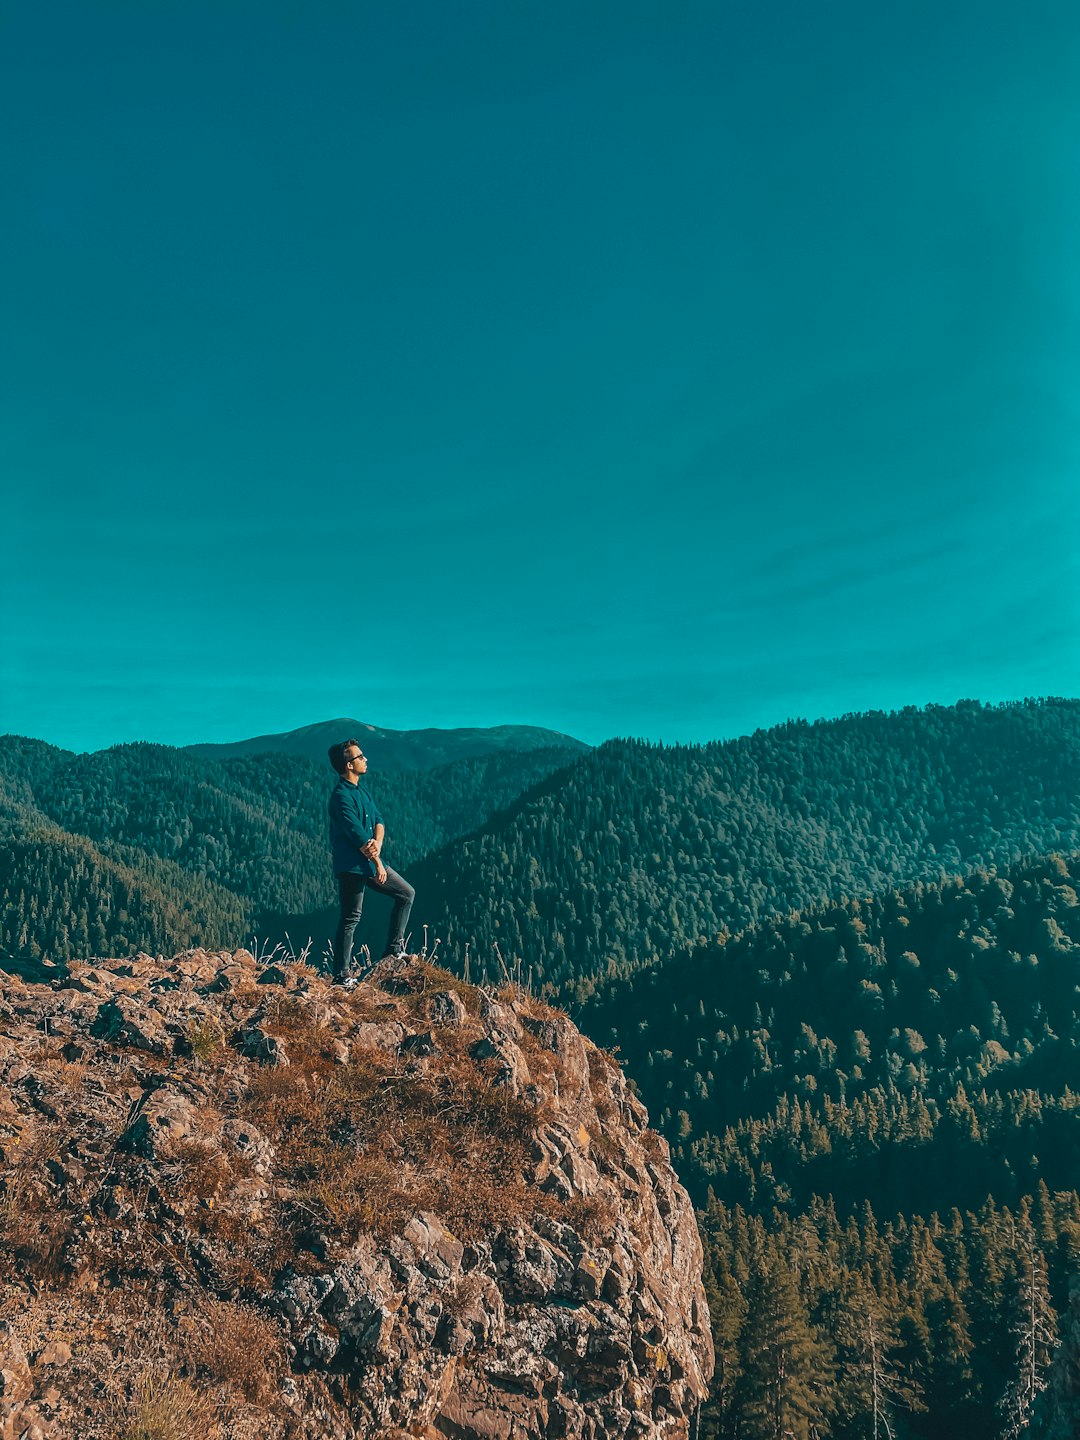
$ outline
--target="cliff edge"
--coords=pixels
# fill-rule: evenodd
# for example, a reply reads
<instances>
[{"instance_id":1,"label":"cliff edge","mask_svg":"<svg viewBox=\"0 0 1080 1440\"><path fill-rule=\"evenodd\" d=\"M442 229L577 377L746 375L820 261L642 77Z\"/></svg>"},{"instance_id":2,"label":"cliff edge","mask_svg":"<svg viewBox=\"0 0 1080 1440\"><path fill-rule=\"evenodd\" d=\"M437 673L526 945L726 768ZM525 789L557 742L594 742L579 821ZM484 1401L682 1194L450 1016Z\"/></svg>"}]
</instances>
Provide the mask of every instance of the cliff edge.
<instances>
[{"instance_id":1,"label":"cliff edge","mask_svg":"<svg viewBox=\"0 0 1080 1440\"><path fill-rule=\"evenodd\" d=\"M566 1016L521 991L475 989L418 958L385 963L352 993L335 990L305 965L258 962L251 954L192 951L174 958L86 962L42 984L0 975L0 1440L241 1440L508 1439L686 1437L712 1372L712 1351L695 1216L659 1138L615 1061L584 1038Z\"/></svg>"}]
</instances>

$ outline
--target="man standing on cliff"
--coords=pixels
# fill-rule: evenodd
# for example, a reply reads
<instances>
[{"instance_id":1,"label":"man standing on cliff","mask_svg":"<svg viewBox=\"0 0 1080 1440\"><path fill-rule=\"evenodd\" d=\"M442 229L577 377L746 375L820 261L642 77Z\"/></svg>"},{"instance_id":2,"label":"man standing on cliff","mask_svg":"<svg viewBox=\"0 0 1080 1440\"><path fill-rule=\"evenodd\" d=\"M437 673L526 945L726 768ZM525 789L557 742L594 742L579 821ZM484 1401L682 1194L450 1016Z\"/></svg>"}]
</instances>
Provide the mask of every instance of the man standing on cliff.
<instances>
[{"instance_id":1,"label":"man standing on cliff","mask_svg":"<svg viewBox=\"0 0 1080 1440\"><path fill-rule=\"evenodd\" d=\"M357 741L352 739L329 746L329 761L340 778L328 801L333 867L339 885L340 915L334 946L333 977L336 984L349 984L354 934L362 912L364 891L367 886L394 899L386 948L386 956L403 954L406 929L415 894L413 887L380 859L385 832L383 820L367 788L360 783L367 770L367 761Z\"/></svg>"}]
</instances>

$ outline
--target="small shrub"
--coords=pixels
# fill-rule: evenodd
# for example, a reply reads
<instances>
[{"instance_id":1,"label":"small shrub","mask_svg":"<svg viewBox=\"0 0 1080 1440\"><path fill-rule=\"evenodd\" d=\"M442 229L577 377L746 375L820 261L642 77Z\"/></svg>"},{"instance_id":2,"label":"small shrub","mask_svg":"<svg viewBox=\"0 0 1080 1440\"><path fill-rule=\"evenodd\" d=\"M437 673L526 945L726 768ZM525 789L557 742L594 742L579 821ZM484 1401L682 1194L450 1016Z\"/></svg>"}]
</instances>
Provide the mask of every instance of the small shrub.
<instances>
[{"instance_id":1,"label":"small shrub","mask_svg":"<svg viewBox=\"0 0 1080 1440\"><path fill-rule=\"evenodd\" d=\"M575 1196L565 1202L562 1218L566 1221L582 1236L597 1243L608 1244L612 1240L618 1218L617 1207L610 1196Z\"/></svg>"},{"instance_id":2,"label":"small shrub","mask_svg":"<svg viewBox=\"0 0 1080 1440\"><path fill-rule=\"evenodd\" d=\"M232 1167L216 1141L191 1136L175 1141L171 1147L175 1178L172 1189L178 1197L186 1197L204 1201L215 1201L221 1192L226 1189L233 1175Z\"/></svg>"},{"instance_id":3,"label":"small shrub","mask_svg":"<svg viewBox=\"0 0 1080 1440\"><path fill-rule=\"evenodd\" d=\"M294 994L279 994L271 995L265 1010L265 1022L268 1028L279 1029L287 1032L303 1028L310 1028L315 1024L310 1006L302 996Z\"/></svg>"},{"instance_id":4,"label":"small shrub","mask_svg":"<svg viewBox=\"0 0 1080 1440\"><path fill-rule=\"evenodd\" d=\"M192 1055L202 1061L208 1060L223 1046L225 1039L224 1033L217 1021L211 1018L192 1019L187 1029L186 1036Z\"/></svg>"},{"instance_id":5,"label":"small shrub","mask_svg":"<svg viewBox=\"0 0 1080 1440\"><path fill-rule=\"evenodd\" d=\"M126 1416L121 1417L117 1440L207 1440L218 1432L210 1404L186 1380L170 1376L163 1379L148 1373L137 1382Z\"/></svg>"},{"instance_id":6,"label":"small shrub","mask_svg":"<svg viewBox=\"0 0 1080 1440\"><path fill-rule=\"evenodd\" d=\"M240 1393L249 1403L265 1405L274 1394L285 1365L284 1339L280 1330L266 1315L248 1305L210 1300L205 1311L206 1327L190 1345L191 1359L213 1379Z\"/></svg>"},{"instance_id":7,"label":"small shrub","mask_svg":"<svg viewBox=\"0 0 1080 1440\"><path fill-rule=\"evenodd\" d=\"M29 1271L40 1279L55 1280L61 1271L61 1253L70 1233L70 1217L46 1180L46 1164L60 1156L62 1125L49 1123L26 1132L14 1163L0 1177L0 1263L5 1271L14 1261L14 1273Z\"/></svg>"}]
</instances>

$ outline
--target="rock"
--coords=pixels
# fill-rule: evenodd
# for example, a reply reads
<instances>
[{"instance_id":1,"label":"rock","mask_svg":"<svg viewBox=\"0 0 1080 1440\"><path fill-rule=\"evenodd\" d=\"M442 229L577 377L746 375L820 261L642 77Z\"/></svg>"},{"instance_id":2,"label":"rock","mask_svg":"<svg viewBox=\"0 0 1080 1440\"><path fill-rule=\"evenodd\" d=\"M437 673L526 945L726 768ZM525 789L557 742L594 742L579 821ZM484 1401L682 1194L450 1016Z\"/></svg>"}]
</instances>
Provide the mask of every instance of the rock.
<instances>
[{"instance_id":1,"label":"rock","mask_svg":"<svg viewBox=\"0 0 1080 1440\"><path fill-rule=\"evenodd\" d=\"M396 1020L382 1023L363 1022L356 1026L352 1036L355 1045L359 1047L397 1051L405 1036L404 1027Z\"/></svg>"},{"instance_id":2,"label":"rock","mask_svg":"<svg viewBox=\"0 0 1080 1440\"><path fill-rule=\"evenodd\" d=\"M65 1160L51 1159L46 1162L46 1168L52 1177L53 1181L59 1186L76 1189L85 1182L86 1176L85 1167L72 1157Z\"/></svg>"},{"instance_id":3,"label":"rock","mask_svg":"<svg viewBox=\"0 0 1080 1440\"><path fill-rule=\"evenodd\" d=\"M283 1043L280 1038L268 1033L258 1024L249 1024L237 1033L237 1044L244 1055L265 1064L287 1066L290 1062Z\"/></svg>"},{"instance_id":4,"label":"rock","mask_svg":"<svg viewBox=\"0 0 1080 1440\"><path fill-rule=\"evenodd\" d=\"M276 1157L276 1149L251 1121L228 1118L221 1125L221 1137L234 1147L251 1168L255 1175L265 1177L271 1173Z\"/></svg>"},{"instance_id":5,"label":"rock","mask_svg":"<svg viewBox=\"0 0 1080 1440\"><path fill-rule=\"evenodd\" d=\"M26 1355L8 1322L0 1320L0 1415L14 1413L15 1407L30 1398L33 1392L33 1379Z\"/></svg>"},{"instance_id":6,"label":"rock","mask_svg":"<svg viewBox=\"0 0 1080 1440\"><path fill-rule=\"evenodd\" d=\"M248 952L191 951L177 957L71 967L79 986L64 990L0 974L0 1130L4 1166L38 1154L27 1197L42 1206L35 1220L34 1306L54 1304L79 1352L43 1323L35 1376L9 1325L0 1327L0 1440L79 1435L116 1384L116 1355L152 1353L180 1375L191 1360L177 1336L188 1333L212 1344L220 1326L223 1353L267 1354L272 1373L260 1421L268 1440L346 1440L407 1436L437 1440L686 1440L712 1371L712 1354L694 1210L619 1067L582 1037L567 1017L527 996L468 989L416 957L384 962L343 1001L315 971L256 962ZM115 1307L124 1336L108 1328L113 1297L146 1296L145 1312L127 1302ZM221 1381L223 1406L250 1403ZM57 1027L43 1045L43 1016Z\"/></svg>"},{"instance_id":7,"label":"rock","mask_svg":"<svg viewBox=\"0 0 1080 1440\"><path fill-rule=\"evenodd\" d=\"M177 1143L191 1135L195 1125L196 1113L191 1100L167 1086L153 1092L141 1106L139 1115L120 1137L119 1144L121 1149L147 1157L170 1154Z\"/></svg>"},{"instance_id":8,"label":"rock","mask_svg":"<svg viewBox=\"0 0 1080 1440\"><path fill-rule=\"evenodd\" d=\"M334 1329L321 1317L317 1317L315 1323L300 1340L297 1349L298 1360L306 1369L315 1366L325 1368L335 1359L339 1348L338 1336Z\"/></svg>"},{"instance_id":9,"label":"rock","mask_svg":"<svg viewBox=\"0 0 1080 1440\"><path fill-rule=\"evenodd\" d=\"M531 1076L525 1057L517 1046L503 1034L494 1032L484 1036L471 1047L470 1052L474 1059L495 1061L494 1072L497 1084L506 1086L515 1097L521 1094L531 1083Z\"/></svg>"},{"instance_id":10,"label":"rock","mask_svg":"<svg viewBox=\"0 0 1080 1440\"><path fill-rule=\"evenodd\" d=\"M461 1242L444 1227L435 1215L428 1212L421 1212L405 1226L404 1237L409 1243L422 1269L437 1279L448 1279L460 1271L464 1248Z\"/></svg>"},{"instance_id":11,"label":"rock","mask_svg":"<svg viewBox=\"0 0 1080 1440\"><path fill-rule=\"evenodd\" d=\"M429 1031L410 1034L404 1037L399 1046L399 1051L403 1056L424 1057L434 1054L438 1048L434 1035Z\"/></svg>"},{"instance_id":12,"label":"rock","mask_svg":"<svg viewBox=\"0 0 1080 1440\"><path fill-rule=\"evenodd\" d=\"M64 979L61 985L61 991L72 991L89 994L97 993L101 987L91 979L92 971L81 975L71 973Z\"/></svg>"},{"instance_id":13,"label":"rock","mask_svg":"<svg viewBox=\"0 0 1080 1440\"><path fill-rule=\"evenodd\" d=\"M166 1053L167 1042L164 1022L160 1014L151 1008L141 1006L125 994L105 1002L100 1007L95 1021L91 1026L91 1035L112 1043L137 1048L158 1055Z\"/></svg>"},{"instance_id":14,"label":"rock","mask_svg":"<svg viewBox=\"0 0 1080 1440\"><path fill-rule=\"evenodd\" d=\"M371 983L390 994L399 995L407 995L422 990L426 983L426 977L422 967L417 964L413 957L405 956L385 958L375 966L368 977Z\"/></svg>"},{"instance_id":15,"label":"rock","mask_svg":"<svg viewBox=\"0 0 1080 1440\"><path fill-rule=\"evenodd\" d=\"M548 1434L548 1407L547 1402L488 1383L481 1376L465 1375L444 1403L440 1418L442 1433L458 1440L534 1440Z\"/></svg>"},{"instance_id":16,"label":"rock","mask_svg":"<svg viewBox=\"0 0 1080 1440\"><path fill-rule=\"evenodd\" d=\"M523 1037L522 1023L513 1007L496 1000L485 991L480 991L480 1019L488 1026L490 1032L507 1038L518 1043Z\"/></svg>"},{"instance_id":17,"label":"rock","mask_svg":"<svg viewBox=\"0 0 1080 1440\"><path fill-rule=\"evenodd\" d=\"M428 999L426 1008L427 1016L433 1025L443 1027L458 1027L464 1024L467 1018L467 1010L464 1002L458 994L451 990L439 991Z\"/></svg>"},{"instance_id":18,"label":"rock","mask_svg":"<svg viewBox=\"0 0 1080 1440\"><path fill-rule=\"evenodd\" d=\"M573 1275L572 1286L575 1294L585 1300L598 1300L603 1293L607 1269L601 1262L591 1256L584 1256L578 1263Z\"/></svg>"},{"instance_id":19,"label":"rock","mask_svg":"<svg viewBox=\"0 0 1080 1440\"><path fill-rule=\"evenodd\" d=\"M37 1358L37 1363L56 1366L64 1366L72 1360L72 1351L70 1346L62 1340L56 1340L49 1343L40 1353Z\"/></svg>"},{"instance_id":20,"label":"rock","mask_svg":"<svg viewBox=\"0 0 1080 1440\"><path fill-rule=\"evenodd\" d=\"M254 963L251 956L245 958L233 958L220 965L210 964L199 969L196 989L198 993L212 994L236 991L252 983ZM241 957L247 952L237 952Z\"/></svg>"}]
</instances>

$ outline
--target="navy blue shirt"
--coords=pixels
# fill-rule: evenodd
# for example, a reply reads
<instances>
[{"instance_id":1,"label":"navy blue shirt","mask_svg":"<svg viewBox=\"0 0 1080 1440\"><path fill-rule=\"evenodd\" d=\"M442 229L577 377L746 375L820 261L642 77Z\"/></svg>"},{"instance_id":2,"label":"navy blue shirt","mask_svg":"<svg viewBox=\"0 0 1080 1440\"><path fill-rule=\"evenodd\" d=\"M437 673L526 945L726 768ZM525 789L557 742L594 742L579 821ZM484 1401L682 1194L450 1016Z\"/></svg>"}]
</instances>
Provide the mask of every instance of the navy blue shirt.
<instances>
[{"instance_id":1,"label":"navy blue shirt","mask_svg":"<svg viewBox=\"0 0 1080 1440\"><path fill-rule=\"evenodd\" d=\"M377 874L374 862L359 853L362 846L374 838L375 825L384 823L372 797L362 784L351 784L343 777L334 788L329 801L329 817L333 867L335 875L353 873L373 877Z\"/></svg>"}]
</instances>

